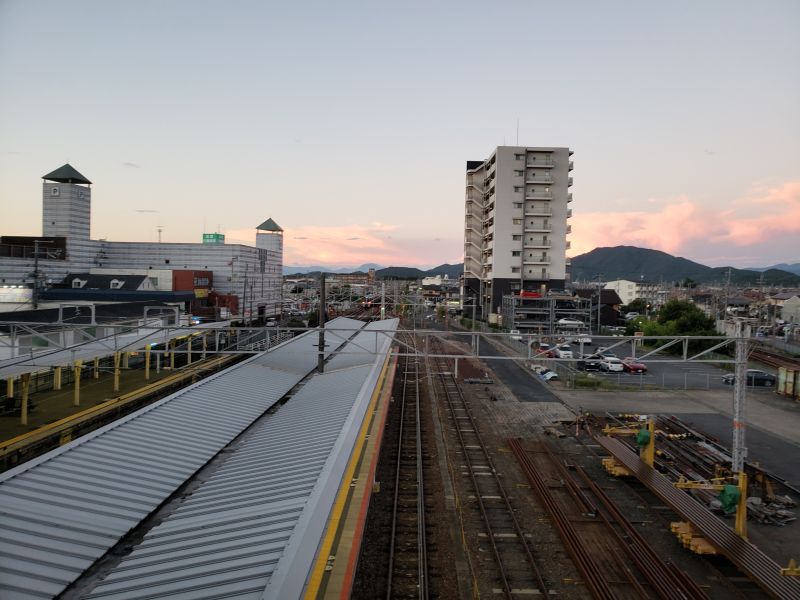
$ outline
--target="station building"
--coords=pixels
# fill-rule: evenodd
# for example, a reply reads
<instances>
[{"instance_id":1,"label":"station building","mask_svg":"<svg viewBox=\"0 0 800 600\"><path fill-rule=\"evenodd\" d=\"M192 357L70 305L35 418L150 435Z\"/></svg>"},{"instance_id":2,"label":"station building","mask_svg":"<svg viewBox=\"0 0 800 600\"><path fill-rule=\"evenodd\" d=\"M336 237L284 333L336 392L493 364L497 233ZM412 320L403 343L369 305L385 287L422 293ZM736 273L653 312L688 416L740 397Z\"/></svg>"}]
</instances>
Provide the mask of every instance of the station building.
<instances>
[{"instance_id":1,"label":"station building","mask_svg":"<svg viewBox=\"0 0 800 600\"><path fill-rule=\"evenodd\" d=\"M225 302L234 318L252 318L278 315L281 309L282 289L283 231L271 217L256 227L256 245L226 244L222 235L204 235L203 243L124 242L91 239L91 182L71 165L66 164L43 177L42 193L43 217L41 237L0 235L0 305L13 310L39 299L47 303L49 286L64 282L69 274L108 275L120 282L122 276L146 276L149 284L162 293L191 291L198 295L213 293L236 300ZM63 301L65 296L81 297L79 286L70 292L50 293L52 302Z\"/></svg>"}]
</instances>

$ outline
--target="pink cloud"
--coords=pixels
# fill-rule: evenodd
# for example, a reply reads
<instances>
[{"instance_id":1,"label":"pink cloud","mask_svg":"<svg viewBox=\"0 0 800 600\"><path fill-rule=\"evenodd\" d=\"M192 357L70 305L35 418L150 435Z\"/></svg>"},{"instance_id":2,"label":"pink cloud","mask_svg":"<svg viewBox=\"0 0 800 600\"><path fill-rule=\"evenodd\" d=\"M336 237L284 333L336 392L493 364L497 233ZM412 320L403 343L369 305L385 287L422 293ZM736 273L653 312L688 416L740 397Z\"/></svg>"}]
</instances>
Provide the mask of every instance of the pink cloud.
<instances>
[{"instance_id":1,"label":"pink cloud","mask_svg":"<svg viewBox=\"0 0 800 600\"><path fill-rule=\"evenodd\" d=\"M380 223L373 223L369 225L325 226L305 226L297 228L287 228L284 233L284 265L356 265L372 262L388 266L392 265L413 266L439 264L448 260L459 262L463 244L462 240L408 239L397 227ZM254 229L226 231L226 241L254 244L255 239Z\"/></svg>"},{"instance_id":2,"label":"pink cloud","mask_svg":"<svg viewBox=\"0 0 800 600\"><path fill-rule=\"evenodd\" d=\"M702 244L714 252L713 246L720 246L715 250L724 254L724 248L748 246L800 235L800 181L793 181L774 188L757 190L745 197L730 202L726 210L713 210L685 196L663 202L661 210L654 212L643 211L582 213L576 214L571 221L574 233L571 255L577 255L602 246L633 245L656 249L679 255L690 245Z\"/></svg>"}]
</instances>

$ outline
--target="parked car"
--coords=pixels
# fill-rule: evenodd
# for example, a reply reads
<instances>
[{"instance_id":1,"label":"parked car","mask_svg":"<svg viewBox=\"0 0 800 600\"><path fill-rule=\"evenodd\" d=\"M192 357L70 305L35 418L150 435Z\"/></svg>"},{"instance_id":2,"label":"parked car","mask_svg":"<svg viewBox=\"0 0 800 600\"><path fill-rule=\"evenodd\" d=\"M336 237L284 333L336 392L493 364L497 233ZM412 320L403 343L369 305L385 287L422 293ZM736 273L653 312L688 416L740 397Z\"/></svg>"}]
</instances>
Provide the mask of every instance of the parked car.
<instances>
[{"instance_id":1,"label":"parked car","mask_svg":"<svg viewBox=\"0 0 800 600\"><path fill-rule=\"evenodd\" d=\"M602 358L600 365L600 370L608 372L623 372L623 364L621 360L616 357L612 357L606 356Z\"/></svg>"},{"instance_id":2,"label":"parked car","mask_svg":"<svg viewBox=\"0 0 800 600\"><path fill-rule=\"evenodd\" d=\"M618 358L615 353L610 350L609 348L605 347L599 347L596 353L602 358L606 357L611 358Z\"/></svg>"},{"instance_id":3,"label":"parked car","mask_svg":"<svg viewBox=\"0 0 800 600\"><path fill-rule=\"evenodd\" d=\"M576 365L579 370L587 371L599 371L601 367L600 368L601 359L598 355L594 354L588 354L590 355L585 355L578 361Z\"/></svg>"},{"instance_id":4,"label":"parked car","mask_svg":"<svg viewBox=\"0 0 800 600\"><path fill-rule=\"evenodd\" d=\"M637 359L633 357L627 357L622 360L623 366L623 370L627 372L634 373L643 373L647 372L647 366L643 363Z\"/></svg>"},{"instance_id":5,"label":"parked car","mask_svg":"<svg viewBox=\"0 0 800 600\"><path fill-rule=\"evenodd\" d=\"M522 341L522 335L521 335L519 330L510 330L510 334L509 336L511 340L520 341Z\"/></svg>"},{"instance_id":6,"label":"parked car","mask_svg":"<svg viewBox=\"0 0 800 600\"><path fill-rule=\"evenodd\" d=\"M557 346L554 352L556 358L565 359L573 359L573 354L571 346L567 344L563 344L558 346Z\"/></svg>"},{"instance_id":7,"label":"parked car","mask_svg":"<svg viewBox=\"0 0 800 600\"><path fill-rule=\"evenodd\" d=\"M637 312L627 312L624 317L626 321L634 319L640 316L641 315Z\"/></svg>"},{"instance_id":8,"label":"parked car","mask_svg":"<svg viewBox=\"0 0 800 600\"><path fill-rule=\"evenodd\" d=\"M266 327L276 327L277 325L277 321L274 319L270 319L266 321Z\"/></svg>"},{"instance_id":9,"label":"parked car","mask_svg":"<svg viewBox=\"0 0 800 600\"><path fill-rule=\"evenodd\" d=\"M746 375L747 386L774 387L776 383L776 377L773 375L760 370L752 369L748 369ZM735 383L735 374L731 373L723 376L722 379L725 384L732 385Z\"/></svg>"},{"instance_id":10,"label":"parked car","mask_svg":"<svg viewBox=\"0 0 800 600\"><path fill-rule=\"evenodd\" d=\"M591 345L593 342L591 337L587 334L578 334L574 339L574 343L587 345Z\"/></svg>"},{"instance_id":11,"label":"parked car","mask_svg":"<svg viewBox=\"0 0 800 600\"><path fill-rule=\"evenodd\" d=\"M551 348L549 344L545 343L540 343L535 350L536 354L542 356L550 356Z\"/></svg>"}]
</instances>

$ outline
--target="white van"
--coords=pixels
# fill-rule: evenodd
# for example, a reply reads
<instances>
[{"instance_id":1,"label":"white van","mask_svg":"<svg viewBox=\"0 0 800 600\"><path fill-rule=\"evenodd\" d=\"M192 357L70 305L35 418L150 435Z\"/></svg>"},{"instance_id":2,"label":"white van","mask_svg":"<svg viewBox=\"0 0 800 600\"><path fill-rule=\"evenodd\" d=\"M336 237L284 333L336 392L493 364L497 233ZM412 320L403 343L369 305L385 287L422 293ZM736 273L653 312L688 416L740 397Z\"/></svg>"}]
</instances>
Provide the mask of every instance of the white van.
<instances>
[{"instance_id":1,"label":"white van","mask_svg":"<svg viewBox=\"0 0 800 600\"><path fill-rule=\"evenodd\" d=\"M555 353L556 357L562 359L573 359L573 354L571 346L567 344L562 344L557 347Z\"/></svg>"}]
</instances>

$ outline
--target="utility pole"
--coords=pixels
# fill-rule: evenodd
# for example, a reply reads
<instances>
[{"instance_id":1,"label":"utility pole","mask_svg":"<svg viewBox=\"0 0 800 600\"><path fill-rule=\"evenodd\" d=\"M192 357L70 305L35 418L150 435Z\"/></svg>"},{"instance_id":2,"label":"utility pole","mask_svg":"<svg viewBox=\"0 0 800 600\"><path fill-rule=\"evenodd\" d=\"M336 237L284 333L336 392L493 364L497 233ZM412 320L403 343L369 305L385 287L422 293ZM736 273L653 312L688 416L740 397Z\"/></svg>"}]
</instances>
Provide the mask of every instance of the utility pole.
<instances>
[{"instance_id":1,"label":"utility pole","mask_svg":"<svg viewBox=\"0 0 800 600\"><path fill-rule=\"evenodd\" d=\"M383 320L385 317L385 300L386 292L385 287L385 282L382 282L381 291L381 301L380 316L380 320Z\"/></svg>"},{"instance_id":2,"label":"utility pole","mask_svg":"<svg viewBox=\"0 0 800 600\"><path fill-rule=\"evenodd\" d=\"M601 304L602 293L602 289L601 284L602 274L598 272L598 289L597 312L597 334L600 335L601 331L601 310L602 302Z\"/></svg>"},{"instance_id":3,"label":"utility pole","mask_svg":"<svg viewBox=\"0 0 800 600\"><path fill-rule=\"evenodd\" d=\"M743 319L737 319L735 326L736 345L735 350L735 372L733 406L733 416L732 471L736 473L742 473L747 452L745 444L745 411L747 376L747 328Z\"/></svg>"},{"instance_id":4,"label":"utility pole","mask_svg":"<svg viewBox=\"0 0 800 600\"><path fill-rule=\"evenodd\" d=\"M34 262L32 300L33 309L38 309L40 292L41 290L41 284L39 266L39 244L49 244L54 242L47 240L34 240Z\"/></svg>"},{"instance_id":5,"label":"utility pole","mask_svg":"<svg viewBox=\"0 0 800 600\"><path fill-rule=\"evenodd\" d=\"M324 329L326 314L326 299L325 278L325 274L323 271L320 275L319 308L319 316L318 349L318 373L324 373L324 352L325 346Z\"/></svg>"}]
</instances>

